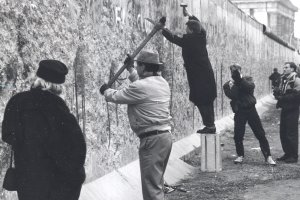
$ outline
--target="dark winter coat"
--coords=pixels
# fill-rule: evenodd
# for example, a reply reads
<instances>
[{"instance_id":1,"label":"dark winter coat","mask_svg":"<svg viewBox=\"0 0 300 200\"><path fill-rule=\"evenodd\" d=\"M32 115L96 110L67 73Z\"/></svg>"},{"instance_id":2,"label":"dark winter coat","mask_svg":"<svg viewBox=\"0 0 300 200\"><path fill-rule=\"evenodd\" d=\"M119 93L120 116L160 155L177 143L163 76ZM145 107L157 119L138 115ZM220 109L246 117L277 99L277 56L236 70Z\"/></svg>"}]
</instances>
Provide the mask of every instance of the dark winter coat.
<instances>
[{"instance_id":1,"label":"dark winter coat","mask_svg":"<svg viewBox=\"0 0 300 200\"><path fill-rule=\"evenodd\" d=\"M215 79L211 64L208 55L206 47L206 33L203 29L201 33L184 34L183 37L178 37L177 35L173 35L169 30L165 29L161 32L169 41L181 47L182 49L182 54L184 62L184 66L186 70L187 74L188 81L190 89L190 94L189 99L197 105L204 105L213 102L217 95Z\"/></svg>"},{"instance_id":2,"label":"dark winter coat","mask_svg":"<svg viewBox=\"0 0 300 200\"><path fill-rule=\"evenodd\" d=\"M273 72L269 77L269 81L270 79L273 87L278 87L280 85L281 75L277 72Z\"/></svg>"},{"instance_id":3,"label":"dark winter coat","mask_svg":"<svg viewBox=\"0 0 300 200\"><path fill-rule=\"evenodd\" d=\"M277 108L281 108L285 110L289 110L297 108L300 106L300 79L299 77L295 77L295 80L290 82L288 80L286 83L285 77L282 77L281 82L281 88L283 84L287 84L285 92L281 92L281 94L280 95L276 94L274 94L275 98L278 99L277 105L276 106Z\"/></svg>"},{"instance_id":4,"label":"dark winter coat","mask_svg":"<svg viewBox=\"0 0 300 200\"><path fill-rule=\"evenodd\" d=\"M17 171L18 187L17 191L20 200L73 200L78 199L81 190L81 186L85 179L85 174L84 165L86 153L86 145L84 137L80 128L75 118L70 112L64 101L59 97L50 92L39 89L32 89L29 91L23 92L16 95L11 98L6 107L2 127L2 140L13 145L15 152L15 166Z\"/></svg>"},{"instance_id":5,"label":"dark winter coat","mask_svg":"<svg viewBox=\"0 0 300 200\"><path fill-rule=\"evenodd\" d=\"M234 83L234 84L230 89L229 82L231 81L226 82L223 86L224 92L227 97L231 99L231 103L232 109L234 113L238 112L240 110L249 109L255 106L256 102L256 98L254 96L254 91L255 85L251 76L246 76L242 78L242 80L238 83Z\"/></svg>"}]
</instances>

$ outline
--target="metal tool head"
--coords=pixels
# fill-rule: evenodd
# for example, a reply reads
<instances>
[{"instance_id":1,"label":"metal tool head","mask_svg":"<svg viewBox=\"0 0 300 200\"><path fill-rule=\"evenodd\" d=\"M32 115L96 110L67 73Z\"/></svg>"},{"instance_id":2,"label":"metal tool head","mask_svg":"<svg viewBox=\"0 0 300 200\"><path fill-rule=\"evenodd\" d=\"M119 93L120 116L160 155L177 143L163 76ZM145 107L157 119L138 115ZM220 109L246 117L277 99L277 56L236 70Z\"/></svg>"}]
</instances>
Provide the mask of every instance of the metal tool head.
<instances>
[{"instance_id":1,"label":"metal tool head","mask_svg":"<svg viewBox=\"0 0 300 200\"><path fill-rule=\"evenodd\" d=\"M145 18L145 19L154 25L155 25L155 23L152 19L148 18Z\"/></svg>"},{"instance_id":2,"label":"metal tool head","mask_svg":"<svg viewBox=\"0 0 300 200\"><path fill-rule=\"evenodd\" d=\"M185 3L180 3L180 7L186 8L187 6L187 4Z\"/></svg>"}]
</instances>

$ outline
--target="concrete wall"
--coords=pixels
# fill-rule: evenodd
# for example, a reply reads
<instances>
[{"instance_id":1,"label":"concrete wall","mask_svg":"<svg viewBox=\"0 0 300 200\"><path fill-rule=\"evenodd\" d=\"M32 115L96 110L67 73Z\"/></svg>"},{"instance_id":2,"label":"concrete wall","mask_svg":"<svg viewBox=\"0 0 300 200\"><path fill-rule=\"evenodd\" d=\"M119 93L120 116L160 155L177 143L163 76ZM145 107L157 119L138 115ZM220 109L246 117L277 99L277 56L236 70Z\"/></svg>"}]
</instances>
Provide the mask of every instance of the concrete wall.
<instances>
[{"instance_id":1,"label":"concrete wall","mask_svg":"<svg viewBox=\"0 0 300 200\"><path fill-rule=\"evenodd\" d=\"M6 103L13 93L28 89L32 78L40 60L49 58L61 60L69 66L69 73L66 83L66 91L63 95L73 113L77 115L86 135L88 146L88 151L86 167L87 171L87 181L93 180L111 171L124 165L137 158L138 140L129 127L126 112L126 106L106 103L103 97L99 94L98 89L102 83L107 82L123 63L126 53L132 53L153 27L144 19L148 17L157 20L163 15L167 16L166 27L180 34L184 33L186 20L183 16L179 0L69 0L65 1L55 0L0 0L0 84L0 119L1 121ZM228 66L235 62L240 63L244 68L242 73L252 75L257 86L255 95L259 98L270 92L268 79L273 67L280 67L284 61L296 59L294 52L278 44L262 34L262 25L251 19L227 0L188 0L189 9L201 20L208 33L208 49L210 58L215 74L218 90L218 97L215 103L216 118L218 119L231 113L228 101L223 94L222 86L230 77ZM201 126L201 119L196 109L188 100L188 86L181 56L181 49L166 41L159 32L149 43L146 48L159 52L162 59L166 64L163 74L170 84L172 91L171 111L173 119L173 125L174 141L182 138ZM1 165L1 171L7 167L7 146L1 144ZM128 75L125 71L119 81L112 87L121 88L129 83L125 80Z\"/></svg>"}]
</instances>

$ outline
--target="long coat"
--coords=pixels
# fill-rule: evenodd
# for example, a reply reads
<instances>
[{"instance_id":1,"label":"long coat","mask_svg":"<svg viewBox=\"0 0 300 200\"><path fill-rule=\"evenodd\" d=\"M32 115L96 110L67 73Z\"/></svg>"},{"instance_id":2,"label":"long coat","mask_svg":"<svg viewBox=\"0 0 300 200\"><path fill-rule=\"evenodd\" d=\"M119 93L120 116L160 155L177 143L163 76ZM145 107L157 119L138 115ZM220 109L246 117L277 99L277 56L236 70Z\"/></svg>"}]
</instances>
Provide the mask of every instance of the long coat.
<instances>
[{"instance_id":1,"label":"long coat","mask_svg":"<svg viewBox=\"0 0 300 200\"><path fill-rule=\"evenodd\" d=\"M44 91L40 89L30 89L32 90L16 94L10 99L5 110L2 126L2 140L13 146L15 157L15 165L17 173L18 191L19 200L77 200L79 196L82 184L85 178L85 174L84 165L86 153L86 145L84 137L80 128L75 118L70 112L64 101L59 97L48 91Z\"/></svg>"},{"instance_id":2,"label":"long coat","mask_svg":"<svg viewBox=\"0 0 300 200\"><path fill-rule=\"evenodd\" d=\"M175 35L173 35L169 30L165 29L161 32L169 41L181 47L182 47L182 54L184 62L184 66L186 70L190 91L189 99L197 105L204 105L213 102L217 95L215 79L211 64L208 55L206 47L206 33L204 30L200 33L184 34L182 38Z\"/></svg>"}]
</instances>

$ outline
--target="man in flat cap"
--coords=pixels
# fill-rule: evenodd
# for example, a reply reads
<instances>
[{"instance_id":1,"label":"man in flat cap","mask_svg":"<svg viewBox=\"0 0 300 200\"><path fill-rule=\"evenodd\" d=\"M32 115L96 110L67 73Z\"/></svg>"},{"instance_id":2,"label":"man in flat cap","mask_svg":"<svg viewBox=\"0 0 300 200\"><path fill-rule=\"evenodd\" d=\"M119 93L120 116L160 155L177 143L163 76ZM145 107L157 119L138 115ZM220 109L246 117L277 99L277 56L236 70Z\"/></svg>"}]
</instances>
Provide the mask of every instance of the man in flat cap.
<instances>
[{"instance_id":1,"label":"man in flat cap","mask_svg":"<svg viewBox=\"0 0 300 200\"><path fill-rule=\"evenodd\" d=\"M14 151L14 161L16 170L17 190L19 200L78 200L80 193L82 184L85 179L85 174L84 165L86 153L86 145L84 137L80 127L76 119L70 112L64 100L58 96L62 90L62 85L68 72L67 67L62 62L55 60L43 60L39 64L35 79L30 90L16 94L9 101L6 107L2 124L2 137L3 141L11 145Z\"/></svg>"},{"instance_id":2,"label":"man in flat cap","mask_svg":"<svg viewBox=\"0 0 300 200\"><path fill-rule=\"evenodd\" d=\"M234 139L237 153L237 157L234 161L234 163L242 163L244 160L244 148L243 143L245 131L245 128L247 121L255 136L259 142L261 151L265 159L266 163L272 165L276 165L271 156L269 144L267 139L260 119L255 106L256 102L256 98L254 96L254 91L255 85L252 77L248 76L242 76L241 71L241 65L235 64L230 66L232 80L226 82L223 87L225 95L231 100L230 104L234 113Z\"/></svg>"},{"instance_id":3,"label":"man in flat cap","mask_svg":"<svg viewBox=\"0 0 300 200\"><path fill-rule=\"evenodd\" d=\"M275 68L274 67L273 72L269 77L269 81L270 80L272 85L272 89L277 88L275 87L279 87L281 78L281 74L279 73L277 68Z\"/></svg>"},{"instance_id":4,"label":"man in flat cap","mask_svg":"<svg viewBox=\"0 0 300 200\"><path fill-rule=\"evenodd\" d=\"M113 102L119 104L128 104L128 116L131 128L140 139L139 155L142 187L143 196L144 200L164 200L163 183L163 177L167 164L171 150L172 144L170 120L171 120L169 107L170 101L170 90L168 82L159 74L162 63L159 62L158 54L146 51L141 51L136 60L136 70L131 67L127 68L130 73L129 79L132 83L128 86L120 90L109 89L106 84L101 86L100 91L108 102ZM129 58L125 62L131 62Z\"/></svg>"},{"instance_id":5,"label":"man in flat cap","mask_svg":"<svg viewBox=\"0 0 300 200\"><path fill-rule=\"evenodd\" d=\"M166 39L182 48L182 54L184 62L184 66L186 70L190 91L189 98L198 108L202 117L202 121L205 126L203 129L197 131L197 133L214 133L216 132L214 111L214 107L213 103L217 95L215 79L211 64L209 59L208 54L206 47L206 32L202 25L196 17L191 15L184 9L186 16L189 16L189 20L186 24L186 33L181 37L177 36L172 33L168 29L164 29L162 33L166 38Z\"/></svg>"}]
</instances>

